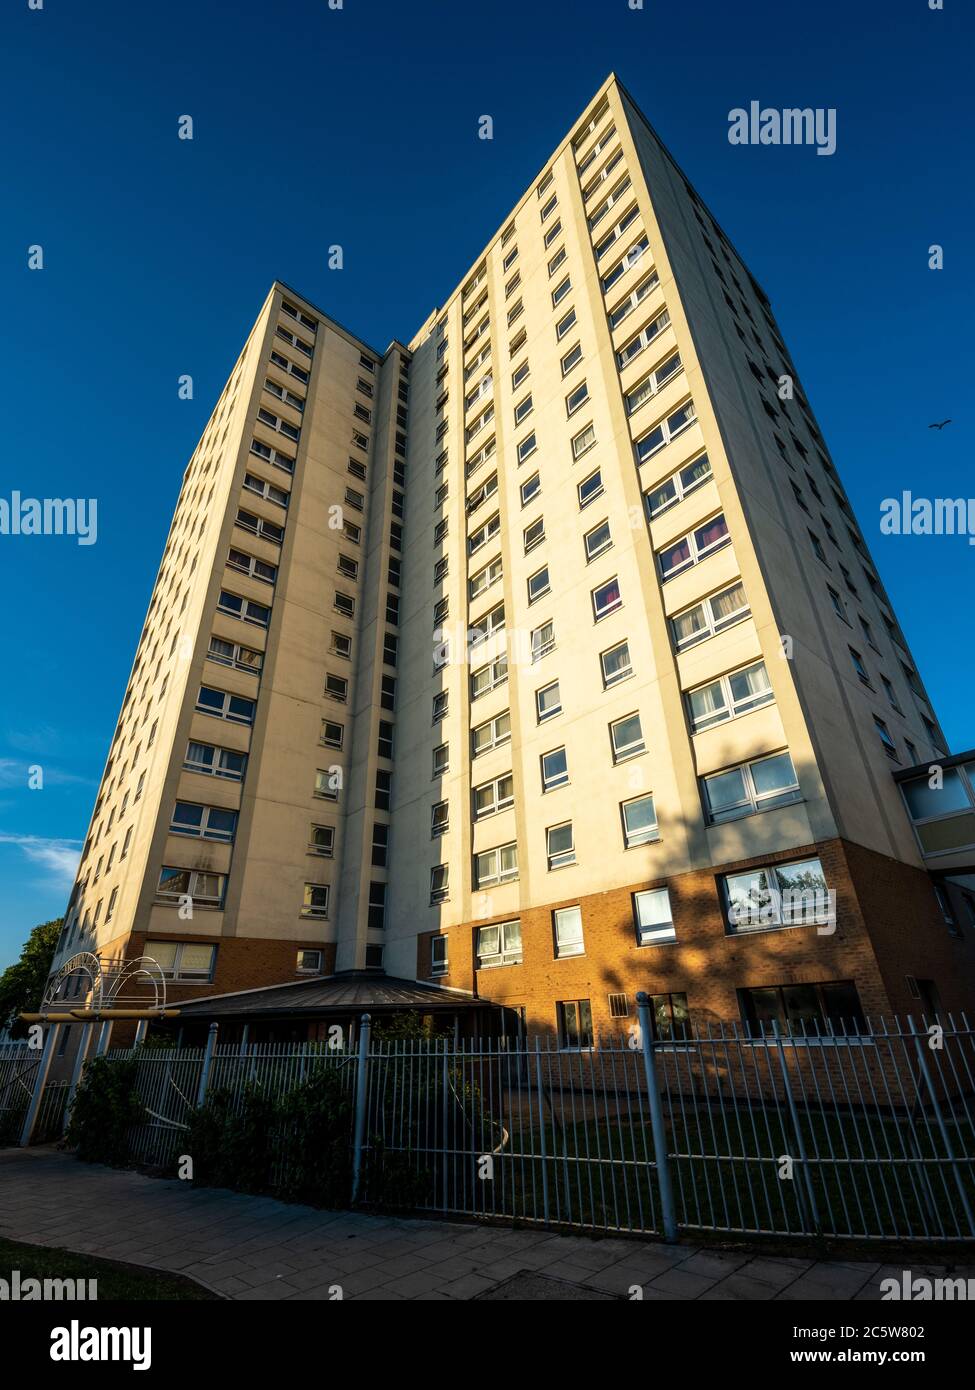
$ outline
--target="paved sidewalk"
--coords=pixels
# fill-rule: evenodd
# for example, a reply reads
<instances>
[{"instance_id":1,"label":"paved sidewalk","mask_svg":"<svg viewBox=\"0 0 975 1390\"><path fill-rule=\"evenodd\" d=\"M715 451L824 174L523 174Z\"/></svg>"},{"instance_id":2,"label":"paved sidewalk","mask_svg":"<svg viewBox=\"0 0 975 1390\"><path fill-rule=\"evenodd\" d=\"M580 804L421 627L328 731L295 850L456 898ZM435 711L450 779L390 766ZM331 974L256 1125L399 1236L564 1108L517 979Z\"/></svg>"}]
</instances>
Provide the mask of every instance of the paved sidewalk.
<instances>
[{"instance_id":1,"label":"paved sidewalk","mask_svg":"<svg viewBox=\"0 0 975 1390\"><path fill-rule=\"evenodd\" d=\"M801 1259L714 1250L684 1243L674 1247L650 1241L554 1235L550 1232L320 1210L222 1190L196 1189L180 1181L149 1178L134 1172L86 1165L52 1148L0 1149L0 1234L10 1239L54 1246L184 1274L233 1299L330 1299L340 1287L342 1298L395 1300L544 1299L606 1299L631 1297L636 1285L646 1300L877 1300L881 1278L901 1275L901 1266ZM942 1276L945 1270L910 1261L914 1275ZM973 1267L954 1270L955 1277L975 1277Z\"/></svg>"}]
</instances>

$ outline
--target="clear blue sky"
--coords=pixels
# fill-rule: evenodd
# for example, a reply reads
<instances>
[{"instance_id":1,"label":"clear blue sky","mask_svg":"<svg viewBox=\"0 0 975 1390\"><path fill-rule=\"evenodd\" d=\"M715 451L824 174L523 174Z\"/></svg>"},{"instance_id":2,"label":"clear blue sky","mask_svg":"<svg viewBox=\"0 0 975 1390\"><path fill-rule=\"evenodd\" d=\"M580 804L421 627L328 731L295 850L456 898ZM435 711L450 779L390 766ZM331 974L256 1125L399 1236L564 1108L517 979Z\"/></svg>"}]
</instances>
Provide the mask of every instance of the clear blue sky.
<instances>
[{"instance_id":1,"label":"clear blue sky","mask_svg":"<svg viewBox=\"0 0 975 1390\"><path fill-rule=\"evenodd\" d=\"M2 495L97 497L99 541L86 549L63 537L0 537L4 595L0 735L0 968L16 956L29 928L63 910L183 470L273 277L288 281L376 346L411 334L460 277L608 72L617 71L770 295L773 306L954 750L975 745L971 604L975 551L959 538L880 537L879 500L894 492L957 497L974 491L971 475L972 174L971 63L974 24L961 0L932 13L926 0L821 0L783 5L776 0L707 0L629 10L627 0L495 0L488 6L449 0L346 0L339 11L323 0L174 0L165 3L47 0L41 12L9 0L0 19L5 209L0 223L5 394ZM830 158L806 148L731 147L727 113L749 103L837 108L838 151ZM927 270L929 244L945 245L945 270ZM26 789L27 764L45 767L44 790ZM44 271L27 271L27 246L44 245ZM327 270L327 246L345 247L345 269ZM194 376L195 400L177 400L177 377ZM494 116L494 142L476 139L480 115ZM177 140L177 119L192 114L195 140ZM939 434L926 426L948 416L955 422Z\"/></svg>"}]
</instances>

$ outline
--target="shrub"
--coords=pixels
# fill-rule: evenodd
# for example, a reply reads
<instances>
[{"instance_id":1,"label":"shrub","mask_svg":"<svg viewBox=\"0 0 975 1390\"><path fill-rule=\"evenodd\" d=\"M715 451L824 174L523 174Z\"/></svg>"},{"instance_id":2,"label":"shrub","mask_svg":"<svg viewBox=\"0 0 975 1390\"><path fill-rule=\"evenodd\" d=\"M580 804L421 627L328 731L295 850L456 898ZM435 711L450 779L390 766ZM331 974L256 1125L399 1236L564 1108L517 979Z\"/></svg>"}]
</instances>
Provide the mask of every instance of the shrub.
<instances>
[{"instance_id":1,"label":"shrub","mask_svg":"<svg viewBox=\"0 0 975 1390\"><path fill-rule=\"evenodd\" d=\"M136 1058L112 1059L97 1056L86 1064L82 1080L76 1092L66 1139L69 1146L75 1147L80 1160L118 1166L124 1165L128 1158L129 1130L146 1119L146 1111L137 1094L138 1063Z\"/></svg>"}]
</instances>

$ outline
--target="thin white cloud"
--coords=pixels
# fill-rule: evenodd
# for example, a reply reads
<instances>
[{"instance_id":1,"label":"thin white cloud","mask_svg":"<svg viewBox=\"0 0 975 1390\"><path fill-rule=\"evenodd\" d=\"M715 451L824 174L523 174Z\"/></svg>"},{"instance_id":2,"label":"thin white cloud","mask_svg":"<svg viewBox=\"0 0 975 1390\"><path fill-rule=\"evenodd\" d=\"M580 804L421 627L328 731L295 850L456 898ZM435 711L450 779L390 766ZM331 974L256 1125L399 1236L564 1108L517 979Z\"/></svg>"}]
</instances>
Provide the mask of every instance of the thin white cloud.
<instances>
[{"instance_id":1,"label":"thin white cloud","mask_svg":"<svg viewBox=\"0 0 975 1390\"><path fill-rule=\"evenodd\" d=\"M74 840L18 835L0 832L0 844L10 844L20 848L28 859L40 865L54 877L69 884L73 882L80 857L81 843Z\"/></svg>"}]
</instances>

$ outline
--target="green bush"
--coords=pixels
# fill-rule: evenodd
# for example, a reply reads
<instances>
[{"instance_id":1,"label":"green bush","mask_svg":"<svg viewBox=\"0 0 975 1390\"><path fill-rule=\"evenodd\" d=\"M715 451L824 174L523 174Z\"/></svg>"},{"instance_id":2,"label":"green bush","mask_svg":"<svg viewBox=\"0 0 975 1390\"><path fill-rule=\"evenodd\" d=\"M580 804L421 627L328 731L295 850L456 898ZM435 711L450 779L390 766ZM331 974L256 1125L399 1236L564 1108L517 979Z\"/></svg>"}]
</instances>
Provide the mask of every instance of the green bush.
<instances>
[{"instance_id":1,"label":"green bush","mask_svg":"<svg viewBox=\"0 0 975 1390\"><path fill-rule=\"evenodd\" d=\"M273 1094L265 1086L249 1084L238 1099L227 1091L212 1092L191 1118L184 1151L193 1159L194 1183L203 1186L221 1186L252 1193L268 1193L284 1200L309 1202L324 1206L342 1206L350 1200L352 1103L344 1080L334 1065L317 1068L309 1079L284 1094Z\"/></svg>"},{"instance_id":2,"label":"green bush","mask_svg":"<svg viewBox=\"0 0 975 1390\"><path fill-rule=\"evenodd\" d=\"M120 1167L128 1161L128 1139L130 1128L146 1120L146 1111L137 1094L138 1061L135 1057L118 1060L96 1057L87 1063L72 1106L70 1124L66 1137L68 1145L76 1148L78 1159Z\"/></svg>"}]
</instances>

